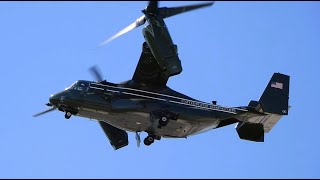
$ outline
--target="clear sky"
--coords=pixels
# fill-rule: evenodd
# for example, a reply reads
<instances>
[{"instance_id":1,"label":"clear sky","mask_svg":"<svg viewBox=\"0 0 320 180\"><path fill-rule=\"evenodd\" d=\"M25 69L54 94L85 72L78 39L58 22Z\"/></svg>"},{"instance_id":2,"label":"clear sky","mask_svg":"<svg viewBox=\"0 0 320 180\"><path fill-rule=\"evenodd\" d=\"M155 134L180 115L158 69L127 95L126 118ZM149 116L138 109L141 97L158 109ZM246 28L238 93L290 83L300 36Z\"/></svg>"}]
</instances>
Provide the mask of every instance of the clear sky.
<instances>
[{"instance_id":1,"label":"clear sky","mask_svg":"<svg viewBox=\"0 0 320 180\"><path fill-rule=\"evenodd\" d=\"M169 80L168 86L187 95L206 102L217 101L219 105L230 106L247 105L250 100L258 100L273 73L278 72L290 75L290 112L265 137L265 143L258 143L240 140L233 125L211 131L184 139L162 139L147 147L143 145L137 148L134 133L129 133L129 145L115 152L97 123L88 119L77 117L66 120L62 112L55 111L36 118L31 116L36 113L45 110L50 95L60 91L79 79L94 80L87 68L97 64L108 81L116 83L131 79L140 56L143 41L142 26L100 48L96 48L98 44L129 24L142 15L141 10L147 6L147 0L139 2L0 2L0 69L1 85L0 166L0 178L320 178L320 121L319 116L320 20L320 2L217 2L211 7L193 11L166 19L166 22L174 42L178 47L183 67L183 72ZM194 4L198 2L159 2L160 6L176 6ZM147 135L143 132L142 139Z\"/></svg>"}]
</instances>

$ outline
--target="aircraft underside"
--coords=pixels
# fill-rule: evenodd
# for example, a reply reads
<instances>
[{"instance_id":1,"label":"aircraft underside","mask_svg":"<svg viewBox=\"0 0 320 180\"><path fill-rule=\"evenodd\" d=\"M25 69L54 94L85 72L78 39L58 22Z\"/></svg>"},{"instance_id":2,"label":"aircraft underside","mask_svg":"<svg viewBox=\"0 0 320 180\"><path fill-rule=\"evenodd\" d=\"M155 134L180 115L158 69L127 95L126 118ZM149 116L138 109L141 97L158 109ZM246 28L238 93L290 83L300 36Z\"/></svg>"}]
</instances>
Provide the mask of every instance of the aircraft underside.
<instances>
[{"instance_id":1,"label":"aircraft underside","mask_svg":"<svg viewBox=\"0 0 320 180\"><path fill-rule=\"evenodd\" d=\"M117 128L121 129L125 131L138 132L146 132L162 137L182 138L207 131L217 127L219 123L219 119L203 120L198 120L196 119L192 120L180 119L174 120L170 120L166 126L164 127L159 126L159 118L154 116L149 113L145 112L128 112L114 113L103 111L98 111L93 109L81 108L80 109L77 116L88 118L95 120L102 121L106 122Z\"/></svg>"}]
</instances>

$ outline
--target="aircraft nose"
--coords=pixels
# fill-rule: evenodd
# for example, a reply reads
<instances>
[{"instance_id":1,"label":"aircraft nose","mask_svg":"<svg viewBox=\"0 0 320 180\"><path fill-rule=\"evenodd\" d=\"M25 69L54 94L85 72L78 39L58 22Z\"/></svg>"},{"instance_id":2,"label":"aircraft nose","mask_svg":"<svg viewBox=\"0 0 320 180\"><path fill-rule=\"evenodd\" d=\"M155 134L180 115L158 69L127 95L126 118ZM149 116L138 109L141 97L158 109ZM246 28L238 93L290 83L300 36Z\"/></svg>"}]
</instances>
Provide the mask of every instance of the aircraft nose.
<instances>
[{"instance_id":1,"label":"aircraft nose","mask_svg":"<svg viewBox=\"0 0 320 180\"><path fill-rule=\"evenodd\" d=\"M49 102L53 105L54 105L58 104L59 100L59 97L56 95L51 95L49 99Z\"/></svg>"},{"instance_id":2,"label":"aircraft nose","mask_svg":"<svg viewBox=\"0 0 320 180\"><path fill-rule=\"evenodd\" d=\"M69 95L64 92L59 92L61 93L54 94L50 96L49 101L52 105L57 106L58 106L62 103L70 103L72 100L73 99L69 96L71 95Z\"/></svg>"}]
</instances>

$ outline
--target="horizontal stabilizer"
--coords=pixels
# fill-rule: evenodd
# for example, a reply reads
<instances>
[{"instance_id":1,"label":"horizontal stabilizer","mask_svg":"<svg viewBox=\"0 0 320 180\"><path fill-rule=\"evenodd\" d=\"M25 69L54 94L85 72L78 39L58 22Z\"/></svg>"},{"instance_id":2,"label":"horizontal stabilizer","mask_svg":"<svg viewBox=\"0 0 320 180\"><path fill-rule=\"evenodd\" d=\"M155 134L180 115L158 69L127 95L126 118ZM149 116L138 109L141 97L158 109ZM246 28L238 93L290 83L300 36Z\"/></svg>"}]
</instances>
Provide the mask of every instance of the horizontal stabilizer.
<instances>
[{"instance_id":1,"label":"horizontal stabilizer","mask_svg":"<svg viewBox=\"0 0 320 180\"><path fill-rule=\"evenodd\" d=\"M263 113L264 111L263 107L262 107L261 103L260 103L257 101L250 101L249 105L248 106L253 108L257 111Z\"/></svg>"},{"instance_id":2,"label":"horizontal stabilizer","mask_svg":"<svg viewBox=\"0 0 320 180\"><path fill-rule=\"evenodd\" d=\"M240 138L242 139L259 142L264 142L264 133L268 133L279 121L283 115L288 115L289 105L288 106L289 94L289 83L290 77L286 75L278 73L274 73L263 93L259 101L250 101L247 112L240 115L237 118L240 122L237 124L236 129Z\"/></svg>"},{"instance_id":3,"label":"horizontal stabilizer","mask_svg":"<svg viewBox=\"0 0 320 180\"><path fill-rule=\"evenodd\" d=\"M278 73L274 73L263 93L259 101L250 101L248 106L253 108L260 113L265 115L254 115L254 114L246 116L244 121L252 123L259 123L263 124L265 134L266 132L267 134L282 117L284 115L288 115L289 105L288 106L289 96L289 83L290 77L286 75Z\"/></svg>"}]
</instances>

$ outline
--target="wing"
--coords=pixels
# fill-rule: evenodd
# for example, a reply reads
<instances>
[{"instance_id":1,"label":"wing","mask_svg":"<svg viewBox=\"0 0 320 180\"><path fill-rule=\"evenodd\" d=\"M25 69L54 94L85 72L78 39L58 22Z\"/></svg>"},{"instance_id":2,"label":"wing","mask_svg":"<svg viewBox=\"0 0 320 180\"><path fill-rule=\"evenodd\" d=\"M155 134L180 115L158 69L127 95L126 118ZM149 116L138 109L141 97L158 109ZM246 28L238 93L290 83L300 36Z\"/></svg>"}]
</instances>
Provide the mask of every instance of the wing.
<instances>
[{"instance_id":1,"label":"wing","mask_svg":"<svg viewBox=\"0 0 320 180\"><path fill-rule=\"evenodd\" d=\"M146 86L157 87L165 87L168 80L168 77L167 77L163 74L161 69L146 43L145 42L143 43L142 52L139 61L132 79L134 81L137 83L142 84Z\"/></svg>"},{"instance_id":2,"label":"wing","mask_svg":"<svg viewBox=\"0 0 320 180\"><path fill-rule=\"evenodd\" d=\"M110 142L110 143L114 149L115 150L119 149L128 145L129 144L128 139L128 135L126 131L119 129L107 123L102 121L98 121L99 124L108 138Z\"/></svg>"}]
</instances>

